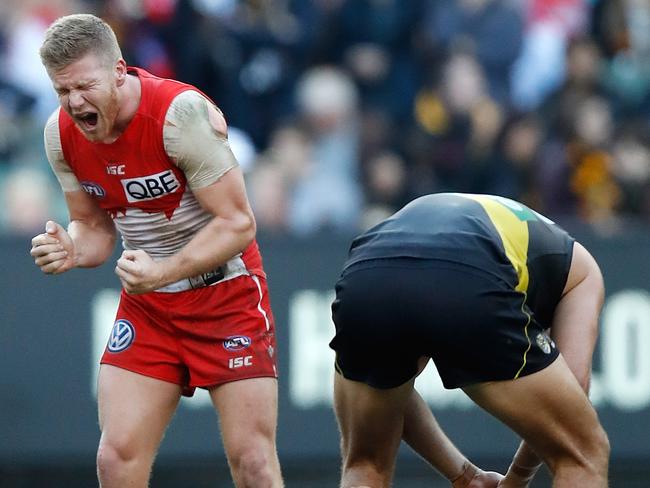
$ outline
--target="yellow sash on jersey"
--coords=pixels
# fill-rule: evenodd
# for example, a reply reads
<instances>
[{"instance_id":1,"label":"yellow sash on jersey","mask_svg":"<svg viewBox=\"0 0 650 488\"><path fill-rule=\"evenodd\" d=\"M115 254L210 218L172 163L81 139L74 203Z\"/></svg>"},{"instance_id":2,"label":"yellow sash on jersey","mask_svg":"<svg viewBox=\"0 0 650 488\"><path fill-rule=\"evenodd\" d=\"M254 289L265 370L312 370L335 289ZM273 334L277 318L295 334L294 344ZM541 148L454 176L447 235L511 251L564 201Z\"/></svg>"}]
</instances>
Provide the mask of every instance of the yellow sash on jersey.
<instances>
[{"instance_id":1,"label":"yellow sash on jersey","mask_svg":"<svg viewBox=\"0 0 650 488\"><path fill-rule=\"evenodd\" d=\"M526 297L529 281L529 274L527 264L527 256L529 241L529 233L527 221L534 215L527 208L511 200L492 196L463 194L463 196L477 201L485 210L500 236L507 257L515 269L518 279L518 283L515 290L523 293L522 311L527 318L524 332L528 341L528 346L524 353L522 365L513 378L518 378L526 363L527 354L531 347L531 343L528 333L528 326L532 318L525 307Z\"/></svg>"},{"instance_id":2,"label":"yellow sash on jersey","mask_svg":"<svg viewBox=\"0 0 650 488\"><path fill-rule=\"evenodd\" d=\"M527 264L527 257L529 238L527 218L530 212L524 212L525 207L521 206L513 201L505 199L498 199L483 195L463 195L480 203L485 210L496 229L503 243L506 255L512 264L518 277L518 284L515 290L526 293L528 287L529 279ZM507 205L518 205L520 209Z\"/></svg>"}]
</instances>

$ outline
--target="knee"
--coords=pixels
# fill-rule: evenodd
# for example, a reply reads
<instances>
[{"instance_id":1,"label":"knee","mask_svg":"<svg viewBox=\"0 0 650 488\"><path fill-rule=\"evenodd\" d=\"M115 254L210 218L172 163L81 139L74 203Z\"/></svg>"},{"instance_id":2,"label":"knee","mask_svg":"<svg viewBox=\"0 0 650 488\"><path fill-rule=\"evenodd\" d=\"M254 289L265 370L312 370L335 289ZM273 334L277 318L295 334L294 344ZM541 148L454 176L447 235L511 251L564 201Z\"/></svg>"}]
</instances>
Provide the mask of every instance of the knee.
<instances>
[{"instance_id":1,"label":"knee","mask_svg":"<svg viewBox=\"0 0 650 488\"><path fill-rule=\"evenodd\" d=\"M595 475L602 476L607 475L610 451L610 446L608 437L603 428L599 425L592 430L590 438L585 441L581 447L581 460L587 470Z\"/></svg>"},{"instance_id":2,"label":"knee","mask_svg":"<svg viewBox=\"0 0 650 488\"><path fill-rule=\"evenodd\" d=\"M610 446L608 437L603 428L599 424L591 430L589 435L573 445L570 449L559 452L554 461L551 461L551 469L553 472L567 468L578 469L585 473L594 479L606 479L607 476L610 452Z\"/></svg>"},{"instance_id":3,"label":"knee","mask_svg":"<svg viewBox=\"0 0 650 488\"><path fill-rule=\"evenodd\" d=\"M593 459L594 469L600 472L607 473L610 454L610 445L608 437L601 425L596 429L594 430L592 447L593 451L591 455Z\"/></svg>"},{"instance_id":4,"label":"knee","mask_svg":"<svg viewBox=\"0 0 650 488\"><path fill-rule=\"evenodd\" d=\"M368 488L389 486L391 477L390 470L387 470L387 466L379 464L371 460L352 460L348 458L343 460L341 483L341 488Z\"/></svg>"},{"instance_id":5,"label":"knee","mask_svg":"<svg viewBox=\"0 0 650 488\"><path fill-rule=\"evenodd\" d=\"M262 449L254 446L244 448L237 450L229 456L229 460L234 478L239 481L238 486L249 487L267 487L274 486L275 474L277 464L275 455L272 449Z\"/></svg>"},{"instance_id":6,"label":"knee","mask_svg":"<svg viewBox=\"0 0 650 488\"><path fill-rule=\"evenodd\" d=\"M115 475L126 471L126 467L135 461L135 452L126 445L110 442L102 439L98 448L96 461L97 465L97 471L100 479L111 478Z\"/></svg>"}]
</instances>

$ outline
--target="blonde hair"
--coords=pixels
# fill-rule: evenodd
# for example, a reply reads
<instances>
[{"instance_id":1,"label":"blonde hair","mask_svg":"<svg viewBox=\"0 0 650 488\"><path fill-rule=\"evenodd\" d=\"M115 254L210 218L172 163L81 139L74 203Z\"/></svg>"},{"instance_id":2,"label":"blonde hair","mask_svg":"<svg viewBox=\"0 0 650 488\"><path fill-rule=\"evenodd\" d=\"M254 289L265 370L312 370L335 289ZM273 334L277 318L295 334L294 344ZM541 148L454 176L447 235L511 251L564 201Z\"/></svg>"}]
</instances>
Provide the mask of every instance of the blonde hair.
<instances>
[{"instance_id":1,"label":"blonde hair","mask_svg":"<svg viewBox=\"0 0 650 488\"><path fill-rule=\"evenodd\" d=\"M99 56L108 65L115 63L122 57L121 51L114 32L110 26L103 20L91 14L75 14L62 17L53 22L47 30L39 52L43 64L48 72L61 69L91 53Z\"/></svg>"}]
</instances>

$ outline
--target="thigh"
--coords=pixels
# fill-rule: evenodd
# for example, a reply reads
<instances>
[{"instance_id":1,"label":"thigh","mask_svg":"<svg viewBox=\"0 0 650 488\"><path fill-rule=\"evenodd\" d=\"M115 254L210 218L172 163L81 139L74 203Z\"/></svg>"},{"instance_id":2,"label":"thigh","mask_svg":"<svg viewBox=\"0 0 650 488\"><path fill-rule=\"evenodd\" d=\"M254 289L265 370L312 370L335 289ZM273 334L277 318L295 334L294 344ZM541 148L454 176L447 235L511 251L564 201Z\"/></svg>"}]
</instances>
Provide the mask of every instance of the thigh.
<instances>
[{"instance_id":1,"label":"thigh","mask_svg":"<svg viewBox=\"0 0 650 488\"><path fill-rule=\"evenodd\" d=\"M101 359L101 364L107 364L153 378L183 385L188 381L187 372L179 352L178 343L174 331L166 318L167 311L175 306L174 300L178 294L166 293L150 293L138 295L129 295L123 291L113 327L109 336L106 348Z\"/></svg>"},{"instance_id":2,"label":"thigh","mask_svg":"<svg viewBox=\"0 0 650 488\"><path fill-rule=\"evenodd\" d=\"M464 388L465 392L480 406L510 427L516 432L548 463L562 455L591 452L595 437L601 430L597 415L589 400L563 358L559 356L550 366L536 373L514 380L472 385Z\"/></svg>"},{"instance_id":3,"label":"thigh","mask_svg":"<svg viewBox=\"0 0 650 488\"><path fill-rule=\"evenodd\" d=\"M275 440L277 420L277 380L273 378L251 378L224 384L210 389L210 396L219 415L224 446L229 458L246 449L256 449L275 450Z\"/></svg>"},{"instance_id":4,"label":"thigh","mask_svg":"<svg viewBox=\"0 0 650 488\"><path fill-rule=\"evenodd\" d=\"M377 389L363 383L346 379L340 374L336 374L334 392L335 411L341 432L342 452L344 463L352 464L365 461L384 468L388 472L392 471L397 450L402 436L404 412L409 398L413 390L413 380L393 389Z\"/></svg>"},{"instance_id":5,"label":"thigh","mask_svg":"<svg viewBox=\"0 0 650 488\"><path fill-rule=\"evenodd\" d=\"M107 444L123 453L133 455L154 454L180 399L181 387L175 384L142 375L110 365L103 364L100 368L98 383L99 424L102 432L101 444Z\"/></svg>"}]
</instances>

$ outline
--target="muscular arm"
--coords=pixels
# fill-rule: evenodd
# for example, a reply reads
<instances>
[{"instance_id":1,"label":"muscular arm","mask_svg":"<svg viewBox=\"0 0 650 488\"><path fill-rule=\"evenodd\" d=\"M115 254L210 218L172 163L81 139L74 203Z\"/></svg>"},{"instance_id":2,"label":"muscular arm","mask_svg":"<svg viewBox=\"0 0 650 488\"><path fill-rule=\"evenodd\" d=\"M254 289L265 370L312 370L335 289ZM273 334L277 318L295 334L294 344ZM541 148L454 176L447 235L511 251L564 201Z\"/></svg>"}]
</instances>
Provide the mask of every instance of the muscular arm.
<instances>
[{"instance_id":1,"label":"muscular arm","mask_svg":"<svg viewBox=\"0 0 650 488\"><path fill-rule=\"evenodd\" d=\"M496 473L484 472L474 465L466 458L446 435L438 423L429 407L419 393L413 388L404 413L404 422L402 438L413 450L451 482L454 488L463 488L474 482L472 486L485 488L496 487L501 476ZM429 358L421 358L419 366L420 372L425 368Z\"/></svg>"},{"instance_id":2,"label":"muscular arm","mask_svg":"<svg viewBox=\"0 0 650 488\"><path fill-rule=\"evenodd\" d=\"M75 267L92 267L100 265L111 255L116 237L115 227L110 216L99 207L88 194L83 191L76 177L64 157L58 128L58 110L56 110L48 120L44 132L45 147L48 160L64 192L70 218L70 223L67 231L58 223L51 221L47 222L45 232L36 236L32 240L31 254L42 271L48 274L59 274Z\"/></svg>"},{"instance_id":3,"label":"muscular arm","mask_svg":"<svg viewBox=\"0 0 650 488\"><path fill-rule=\"evenodd\" d=\"M167 284L189 276L194 276L211 270L224 263L247 247L255 237L255 221L246 194L242 172L228 144L226 123L221 111L196 91L187 91L178 96L171 105L166 118L164 138L166 150L185 173L195 196L201 205L214 218L178 253L162 262L163 283Z\"/></svg>"},{"instance_id":4,"label":"muscular arm","mask_svg":"<svg viewBox=\"0 0 650 488\"><path fill-rule=\"evenodd\" d=\"M213 215L212 220L193 237L177 254L160 261L161 279L162 286L189 276L194 276L211 270L223 264L246 248L254 239L256 230L255 221L245 193L243 177L240 168L233 168L212 185L195 190L195 195L204 209Z\"/></svg>"},{"instance_id":5,"label":"muscular arm","mask_svg":"<svg viewBox=\"0 0 650 488\"><path fill-rule=\"evenodd\" d=\"M598 334L598 320L604 300L604 287L602 275L596 262L581 244L575 242L571 267L562 297L556 309L550 335L557 345L568 365L585 392L589 392L593 354ZM534 476L542 462L526 442L522 442L512 461L507 477L520 480L517 486L525 486Z\"/></svg>"},{"instance_id":6,"label":"muscular arm","mask_svg":"<svg viewBox=\"0 0 650 488\"><path fill-rule=\"evenodd\" d=\"M82 190L71 192L66 192L65 197L70 216L70 221L67 231L74 245L73 262L74 267L93 267L101 265L110 257L114 248L116 237L115 227L112 220L108 214L98 206L86 192Z\"/></svg>"},{"instance_id":7,"label":"muscular arm","mask_svg":"<svg viewBox=\"0 0 650 488\"><path fill-rule=\"evenodd\" d=\"M417 453L446 478L451 481L459 478L471 463L462 454L445 434L437 422L427 404L417 391L413 388L404 416L403 440Z\"/></svg>"},{"instance_id":8,"label":"muscular arm","mask_svg":"<svg viewBox=\"0 0 650 488\"><path fill-rule=\"evenodd\" d=\"M255 221L247 198L242 173L229 147L226 134L227 127L221 112L197 92L184 92L172 102L165 121L164 140L166 150L171 159L182 169L195 196L202 208L212 215L212 219L181 249L175 255L154 262L142 251L125 251L117 264L116 271L128 293L142 293L154 290L179 280L211 271L244 250L254 240L256 229Z\"/></svg>"}]
</instances>

